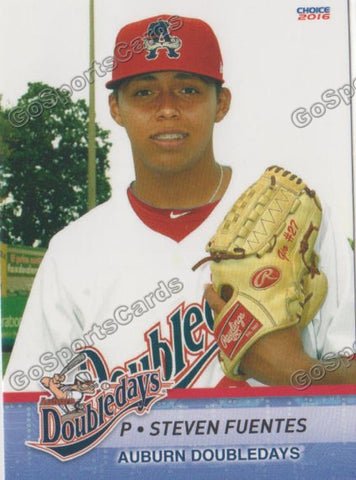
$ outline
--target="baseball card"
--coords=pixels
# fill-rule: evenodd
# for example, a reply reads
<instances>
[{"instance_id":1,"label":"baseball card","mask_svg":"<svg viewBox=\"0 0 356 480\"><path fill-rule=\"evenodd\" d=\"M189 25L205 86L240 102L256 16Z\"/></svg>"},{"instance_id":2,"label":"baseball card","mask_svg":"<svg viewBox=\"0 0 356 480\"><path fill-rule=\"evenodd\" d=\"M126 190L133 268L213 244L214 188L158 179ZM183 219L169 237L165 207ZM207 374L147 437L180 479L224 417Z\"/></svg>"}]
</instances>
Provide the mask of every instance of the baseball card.
<instances>
[{"instance_id":1,"label":"baseball card","mask_svg":"<svg viewBox=\"0 0 356 480\"><path fill-rule=\"evenodd\" d=\"M84 478L93 479L237 479L354 479L356 466L356 350L354 229L355 225L354 154L356 73L354 48L356 4L354 0L187 1L172 4L166 1L125 3L112 0L2 0L1 36L2 40L0 105L2 174L1 181L1 273L2 403L1 478L8 480Z\"/></svg>"}]
</instances>

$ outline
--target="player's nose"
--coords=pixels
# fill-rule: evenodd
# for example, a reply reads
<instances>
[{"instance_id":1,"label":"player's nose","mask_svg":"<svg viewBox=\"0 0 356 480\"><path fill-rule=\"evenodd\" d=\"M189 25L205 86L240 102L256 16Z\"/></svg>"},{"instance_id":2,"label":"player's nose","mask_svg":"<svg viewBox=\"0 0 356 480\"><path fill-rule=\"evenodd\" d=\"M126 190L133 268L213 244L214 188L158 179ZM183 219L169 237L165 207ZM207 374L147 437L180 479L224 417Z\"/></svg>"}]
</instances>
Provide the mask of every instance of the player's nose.
<instances>
[{"instance_id":1,"label":"player's nose","mask_svg":"<svg viewBox=\"0 0 356 480\"><path fill-rule=\"evenodd\" d=\"M178 99L174 93L170 91L164 91L166 92L161 92L157 100L158 102L157 110L157 114L158 118L163 119L167 118L169 119L174 118L179 116L179 112Z\"/></svg>"}]
</instances>

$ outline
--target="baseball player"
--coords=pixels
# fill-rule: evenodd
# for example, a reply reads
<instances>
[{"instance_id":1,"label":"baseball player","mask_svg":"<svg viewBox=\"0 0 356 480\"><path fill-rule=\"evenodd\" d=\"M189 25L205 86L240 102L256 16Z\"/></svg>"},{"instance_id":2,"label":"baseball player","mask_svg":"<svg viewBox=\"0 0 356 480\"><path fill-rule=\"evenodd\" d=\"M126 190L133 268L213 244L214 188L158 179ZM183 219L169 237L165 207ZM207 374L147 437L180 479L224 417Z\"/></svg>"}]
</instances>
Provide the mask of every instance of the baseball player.
<instances>
[{"instance_id":1,"label":"baseball player","mask_svg":"<svg viewBox=\"0 0 356 480\"><path fill-rule=\"evenodd\" d=\"M76 374L74 384L63 384L65 379L65 375L56 374L52 377L43 377L41 380L41 384L50 391L56 399L60 401L59 405L65 414L79 412L83 411L82 402L85 394L94 394L96 385L89 372L83 371Z\"/></svg>"},{"instance_id":2,"label":"baseball player","mask_svg":"<svg viewBox=\"0 0 356 480\"><path fill-rule=\"evenodd\" d=\"M346 240L337 243L342 262L336 260L334 235L326 206L314 248L319 256L319 269L325 273L329 283L328 296L303 331L295 325L268 333L256 341L243 356L239 365L241 379L227 378L219 362L219 350L214 333L214 310L216 319L226 303L211 286L203 287L211 282L211 270L208 262L193 272L191 267L201 258L205 245L235 201L246 188L237 176L234 157L232 167L218 163L214 156L213 133L215 124L223 120L230 107L231 92L224 86L223 63L217 39L209 26L201 20L165 15L161 15L127 25L118 32L114 50L115 66L107 86L112 92L109 97L110 111L115 122L126 130L131 143L135 174L130 183L122 180L118 193L106 203L99 206L55 235L43 260L33 286L7 371L6 388L13 390L38 390L37 372L52 373L63 356L73 355L78 348L93 346L102 353L109 368L133 373L144 370L159 369L163 378L173 382L176 388L201 387L289 384L291 375L298 369L307 371L327 353L340 357L355 342L355 315L353 287L352 254ZM325 375L315 383L349 383L355 380L355 365L350 362L332 371L325 368Z\"/></svg>"}]
</instances>

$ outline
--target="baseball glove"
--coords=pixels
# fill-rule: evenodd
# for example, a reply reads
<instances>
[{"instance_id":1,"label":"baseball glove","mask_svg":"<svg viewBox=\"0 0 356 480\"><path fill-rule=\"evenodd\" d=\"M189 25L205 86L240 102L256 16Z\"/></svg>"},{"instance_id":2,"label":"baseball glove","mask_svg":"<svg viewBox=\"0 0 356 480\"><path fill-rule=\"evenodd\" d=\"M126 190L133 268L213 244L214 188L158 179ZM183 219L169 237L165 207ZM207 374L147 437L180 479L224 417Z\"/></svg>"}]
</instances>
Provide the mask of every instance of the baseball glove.
<instances>
[{"instance_id":1,"label":"baseball glove","mask_svg":"<svg viewBox=\"0 0 356 480\"><path fill-rule=\"evenodd\" d=\"M318 268L318 257L314 251L314 247L322 217L322 210L318 197L300 178L283 168L272 166L267 169L260 179L246 190L237 200L205 248L211 255L196 264L194 270L207 260L212 260L211 269L214 288L227 302L223 309L214 319L214 331L220 350L220 359L223 372L229 377L237 380L242 378L239 372L239 364L244 353L261 337L271 332L298 324L303 329L319 310L328 289L325 275Z\"/></svg>"}]
</instances>

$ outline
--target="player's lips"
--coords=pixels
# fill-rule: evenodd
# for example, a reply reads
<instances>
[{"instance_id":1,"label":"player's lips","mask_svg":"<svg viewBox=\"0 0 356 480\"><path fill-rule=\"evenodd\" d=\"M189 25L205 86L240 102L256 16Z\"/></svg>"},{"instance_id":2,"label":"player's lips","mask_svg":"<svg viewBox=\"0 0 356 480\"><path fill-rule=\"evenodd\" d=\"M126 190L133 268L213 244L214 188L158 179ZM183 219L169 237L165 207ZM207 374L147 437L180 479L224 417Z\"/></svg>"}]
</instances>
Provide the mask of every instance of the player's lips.
<instances>
[{"instance_id":1,"label":"player's lips","mask_svg":"<svg viewBox=\"0 0 356 480\"><path fill-rule=\"evenodd\" d=\"M172 133L161 133L151 136L151 138L159 140L169 140L182 139L187 137L189 135L185 133L176 132Z\"/></svg>"},{"instance_id":2,"label":"player's lips","mask_svg":"<svg viewBox=\"0 0 356 480\"><path fill-rule=\"evenodd\" d=\"M159 132L150 136L150 139L154 141L156 143L163 146L178 146L182 144L188 136L188 133L179 131L167 131L163 132Z\"/></svg>"}]
</instances>

